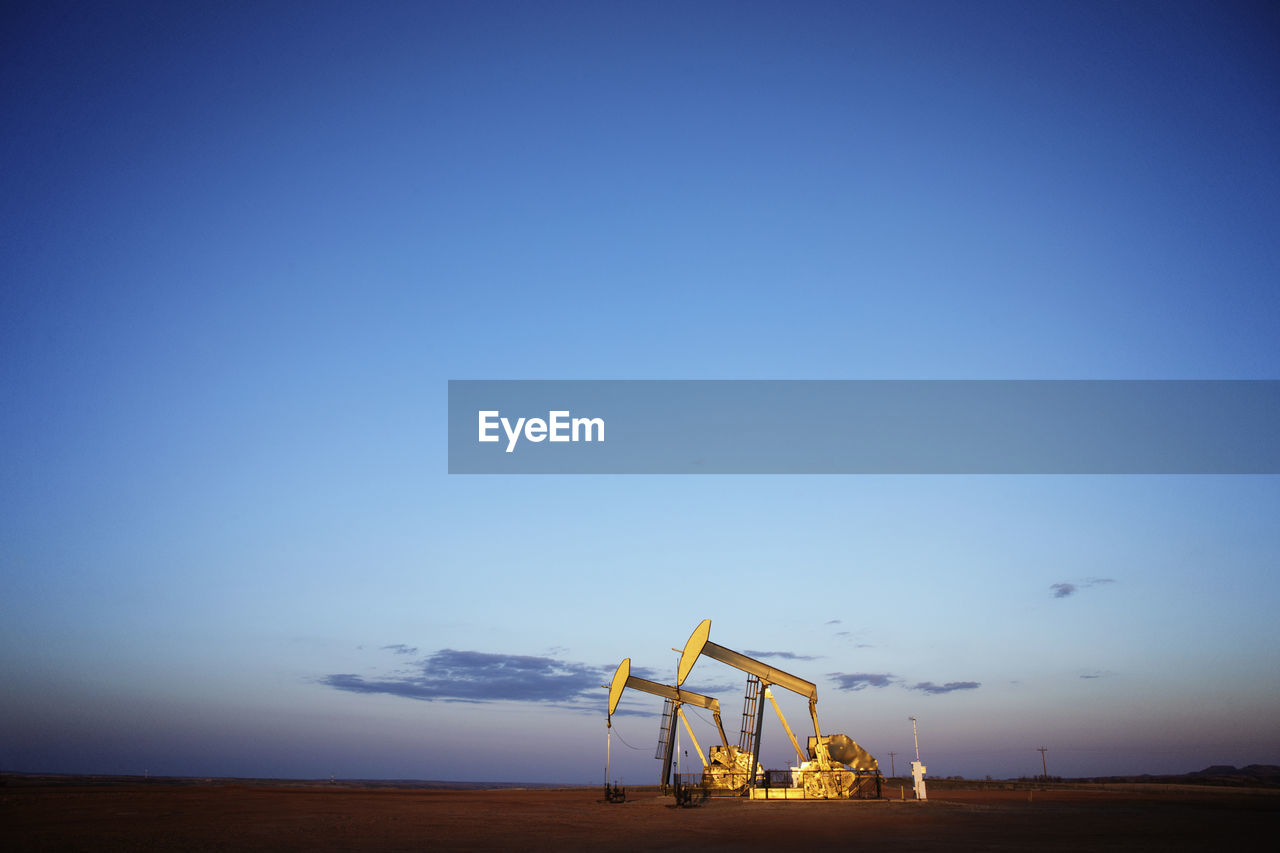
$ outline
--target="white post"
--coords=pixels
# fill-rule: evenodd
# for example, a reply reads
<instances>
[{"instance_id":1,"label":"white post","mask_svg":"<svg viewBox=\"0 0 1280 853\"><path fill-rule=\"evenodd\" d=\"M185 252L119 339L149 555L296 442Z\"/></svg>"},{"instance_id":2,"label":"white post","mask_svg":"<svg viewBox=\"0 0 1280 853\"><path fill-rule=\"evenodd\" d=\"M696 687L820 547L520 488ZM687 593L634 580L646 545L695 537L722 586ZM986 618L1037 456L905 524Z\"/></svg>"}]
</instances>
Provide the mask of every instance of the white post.
<instances>
[{"instance_id":1,"label":"white post","mask_svg":"<svg viewBox=\"0 0 1280 853\"><path fill-rule=\"evenodd\" d=\"M913 739L915 747L916 759L911 764L914 792L917 800L922 801L927 799L924 777L926 769L919 757L918 738L917 719L913 716L910 718L913 724Z\"/></svg>"}]
</instances>

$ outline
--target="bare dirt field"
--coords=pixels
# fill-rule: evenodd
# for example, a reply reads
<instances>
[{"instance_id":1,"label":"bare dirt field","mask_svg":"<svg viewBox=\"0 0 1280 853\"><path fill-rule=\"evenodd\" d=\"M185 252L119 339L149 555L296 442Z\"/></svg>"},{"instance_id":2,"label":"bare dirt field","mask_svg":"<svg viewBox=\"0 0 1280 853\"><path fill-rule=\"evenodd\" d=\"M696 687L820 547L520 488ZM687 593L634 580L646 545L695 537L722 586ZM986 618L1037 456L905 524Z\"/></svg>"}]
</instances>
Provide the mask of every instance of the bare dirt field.
<instances>
[{"instance_id":1,"label":"bare dirt field","mask_svg":"<svg viewBox=\"0 0 1280 853\"><path fill-rule=\"evenodd\" d=\"M1152 785L1025 790L931 789L928 803L887 799L875 801L781 802L710 800L695 808L675 808L672 798L649 792L630 794L623 804L606 804L597 789L414 790L278 784L166 784L21 783L10 779L0 790L0 847L17 851L86 851L499 850L720 851L814 849L829 845L873 845L902 850L988 851L993 850L1228 850L1275 838L1280 828L1280 793L1275 790L1215 789Z\"/></svg>"}]
</instances>

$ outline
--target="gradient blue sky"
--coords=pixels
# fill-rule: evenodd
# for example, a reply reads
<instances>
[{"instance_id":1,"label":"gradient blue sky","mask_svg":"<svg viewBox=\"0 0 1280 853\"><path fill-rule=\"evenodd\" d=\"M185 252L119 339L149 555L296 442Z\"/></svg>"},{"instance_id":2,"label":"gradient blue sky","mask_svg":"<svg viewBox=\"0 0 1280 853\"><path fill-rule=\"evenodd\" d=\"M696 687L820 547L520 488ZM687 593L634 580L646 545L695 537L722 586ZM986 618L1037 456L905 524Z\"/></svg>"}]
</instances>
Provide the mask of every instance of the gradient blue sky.
<instances>
[{"instance_id":1,"label":"gradient blue sky","mask_svg":"<svg viewBox=\"0 0 1280 853\"><path fill-rule=\"evenodd\" d=\"M677 647L702 618L712 618L712 639L818 682L823 729L848 733L883 760L910 751L913 714L931 774L1008 775L1039 773L1041 745L1057 775L1182 772L1213 764L1280 763L1279 480L1275 477L452 477L446 474L446 381L452 378L1280 379L1280 16L1269 3L727 3L94 4L6 3L0 28L0 234L0 770L596 782L605 758L604 683L623 656L656 681L673 679ZM654 782L658 699L628 694L615 721L615 776ZM688 685L718 695L736 732L741 674L704 659ZM785 737L771 719L764 738L767 766L789 761ZM804 703L782 695L784 710L802 722Z\"/></svg>"}]
</instances>

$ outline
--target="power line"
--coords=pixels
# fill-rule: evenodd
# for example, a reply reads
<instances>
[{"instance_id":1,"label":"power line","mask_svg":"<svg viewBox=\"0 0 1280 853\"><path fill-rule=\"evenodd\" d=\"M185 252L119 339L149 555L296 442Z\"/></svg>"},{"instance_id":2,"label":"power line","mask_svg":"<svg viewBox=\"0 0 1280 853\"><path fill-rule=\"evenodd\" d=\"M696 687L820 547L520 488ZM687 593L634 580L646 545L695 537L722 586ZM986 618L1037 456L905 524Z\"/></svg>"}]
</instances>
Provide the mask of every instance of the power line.
<instances>
[{"instance_id":1,"label":"power line","mask_svg":"<svg viewBox=\"0 0 1280 853\"><path fill-rule=\"evenodd\" d=\"M630 749L638 751L641 751L642 748L633 746L625 741L618 729L617 725L613 727L613 732L623 744Z\"/></svg>"}]
</instances>

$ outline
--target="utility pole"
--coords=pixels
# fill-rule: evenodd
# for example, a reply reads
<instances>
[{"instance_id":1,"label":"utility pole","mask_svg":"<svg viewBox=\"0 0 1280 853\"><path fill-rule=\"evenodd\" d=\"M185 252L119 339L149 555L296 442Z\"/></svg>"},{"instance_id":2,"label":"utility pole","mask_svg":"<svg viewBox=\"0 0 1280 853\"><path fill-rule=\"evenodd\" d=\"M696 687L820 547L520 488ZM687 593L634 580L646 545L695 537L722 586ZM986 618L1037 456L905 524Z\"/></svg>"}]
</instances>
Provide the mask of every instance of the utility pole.
<instances>
[{"instance_id":1,"label":"utility pole","mask_svg":"<svg viewBox=\"0 0 1280 853\"><path fill-rule=\"evenodd\" d=\"M1038 748L1038 750L1041 754L1042 760L1043 779L1047 782L1047 766L1045 762L1045 754L1048 748L1042 747Z\"/></svg>"},{"instance_id":2,"label":"utility pole","mask_svg":"<svg viewBox=\"0 0 1280 853\"><path fill-rule=\"evenodd\" d=\"M894 761L894 757L896 756L896 752L891 751L887 754L889 754L891 758L891 778L896 777L896 773Z\"/></svg>"}]
</instances>

